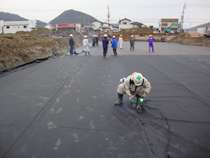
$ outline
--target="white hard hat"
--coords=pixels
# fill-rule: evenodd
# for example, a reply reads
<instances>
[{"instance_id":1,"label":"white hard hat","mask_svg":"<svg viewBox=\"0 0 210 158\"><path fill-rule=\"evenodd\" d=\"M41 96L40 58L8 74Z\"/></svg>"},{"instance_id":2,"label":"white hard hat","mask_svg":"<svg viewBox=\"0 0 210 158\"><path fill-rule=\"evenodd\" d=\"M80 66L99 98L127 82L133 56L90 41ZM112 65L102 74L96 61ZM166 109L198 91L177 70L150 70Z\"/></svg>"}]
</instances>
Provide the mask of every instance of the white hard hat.
<instances>
[{"instance_id":1,"label":"white hard hat","mask_svg":"<svg viewBox=\"0 0 210 158\"><path fill-rule=\"evenodd\" d=\"M152 35L149 36L152 37Z\"/></svg>"},{"instance_id":2,"label":"white hard hat","mask_svg":"<svg viewBox=\"0 0 210 158\"><path fill-rule=\"evenodd\" d=\"M131 37L134 37L132 34Z\"/></svg>"},{"instance_id":3,"label":"white hard hat","mask_svg":"<svg viewBox=\"0 0 210 158\"><path fill-rule=\"evenodd\" d=\"M85 38L87 38L86 34L84 37Z\"/></svg>"},{"instance_id":4,"label":"white hard hat","mask_svg":"<svg viewBox=\"0 0 210 158\"><path fill-rule=\"evenodd\" d=\"M121 34L120 36L122 36Z\"/></svg>"},{"instance_id":5,"label":"white hard hat","mask_svg":"<svg viewBox=\"0 0 210 158\"><path fill-rule=\"evenodd\" d=\"M104 36L105 37L107 37L106 33Z\"/></svg>"},{"instance_id":6,"label":"white hard hat","mask_svg":"<svg viewBox=\"0 0 210 158\"><path fill-rule=\"evenodd\" d=\"M115 38L115 36L112 37Z\"/></svg>"},{"instance_id":7,"label":"white hard hat","mask_svg":"<svg viewBox=\"0 0 210 158\"><path fill-rule=\"evenodd\" d=\"M143 81L143 77L141 73L135 73L133 76L133 80L135 85L138 86L140 86L141 85Z\"/></svg>"},{"instance_id":8,"label":"white hard hat","mask_svg":"<svg viewBox=\"0 0 210 158\"><path fill-rule=\"evenodd\" d=\"M74 35L70 34L70 38L71 37Z\"/></svg>"}]
</instances>

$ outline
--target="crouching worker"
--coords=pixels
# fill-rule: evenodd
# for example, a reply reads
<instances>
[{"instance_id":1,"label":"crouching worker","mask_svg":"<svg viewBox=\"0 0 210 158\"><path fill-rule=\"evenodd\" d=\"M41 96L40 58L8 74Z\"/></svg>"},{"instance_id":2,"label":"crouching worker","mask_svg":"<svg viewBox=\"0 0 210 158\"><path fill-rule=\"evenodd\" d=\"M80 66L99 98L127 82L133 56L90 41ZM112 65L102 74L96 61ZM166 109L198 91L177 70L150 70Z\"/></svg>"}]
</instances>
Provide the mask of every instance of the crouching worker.
<instances>
[{"instance_id":1,"label":"crouching worker","mask_svg":"<svg viewBox=\"0 0 210 158\"><path fill-rule=\"evenodd\" d=\"M118 99L115 103L115 105L118 105L122 103L123 101L123 94L126 93L130 98L129 100L131 101L131 98L135 97L138 99L139 98L145 98L147 93L148 95L151 90L151 86L150 83L141 73L135 72L131 75L130 75L126 78L121 79L117 90L118 94ZM137 109L138 109L142 108L139 106L134 107Z\"/></svg>"}]
</instances>

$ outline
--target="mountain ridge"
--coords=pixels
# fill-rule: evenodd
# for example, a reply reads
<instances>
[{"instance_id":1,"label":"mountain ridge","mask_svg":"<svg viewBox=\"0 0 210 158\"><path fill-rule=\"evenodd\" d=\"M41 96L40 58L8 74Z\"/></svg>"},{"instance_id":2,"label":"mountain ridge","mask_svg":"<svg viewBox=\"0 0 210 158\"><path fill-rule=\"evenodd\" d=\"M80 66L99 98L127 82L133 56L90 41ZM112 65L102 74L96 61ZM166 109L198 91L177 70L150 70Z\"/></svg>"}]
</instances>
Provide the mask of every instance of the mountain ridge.
<instances>
[{"instance_id":1,"label":"mountain ridge","mask_svg":"<svg viewBox=\"0 0 210 158\"><path fill-rule=\"evenodd\" d=\"M74 9L70 9L65 11L49 22L54 28L56 25L57 24L74 23L79 23L83 25L90 25L92 21L97 20L94 17L82 12L73 10ZM4 12L0 12L0 20L9 21L28 21L28 19L22 17L17 14L10 13ZM37 27L45 27L47 23L43 22L39 20L37 20Z\"/></svg>"},{"instance_id":2,"label":"mountain ridge","mask_svg":"<svg viewBox=\"0 0 210 158\"><path fill-rule=\"evenodd\" d=\"M20 16L17 14L10 13L6 12L0 12L0 20L9 21L28 21L29 19L24 18ZM46 26L47 23L43 22L39 20L37 20L37 27L42 27Z\"/></svg>"},{"instance_id":3,"label":"mountain ridge","mask_svg":"<svg viewBox=\"0 0 210 158\"><path fill-rule=\"evenodd\" d=\"M58 16L49 22L54 28L56 24L73 23L79 23L83 25L89 25L91 24L89 23L93 21L97 19L95 18L94 17L82 12L73 10L74 9L69 9L71 10L67 10L62 13Z\"/></svg>"}]
</instances>

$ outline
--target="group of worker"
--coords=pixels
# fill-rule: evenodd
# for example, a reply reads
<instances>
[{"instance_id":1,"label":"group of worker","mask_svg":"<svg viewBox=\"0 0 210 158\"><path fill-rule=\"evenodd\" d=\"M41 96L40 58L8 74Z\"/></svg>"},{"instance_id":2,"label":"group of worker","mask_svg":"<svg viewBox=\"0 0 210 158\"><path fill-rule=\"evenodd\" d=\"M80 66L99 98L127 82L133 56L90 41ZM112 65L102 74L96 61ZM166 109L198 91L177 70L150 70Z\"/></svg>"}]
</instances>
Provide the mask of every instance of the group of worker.
<instances>
[{"instance_id":1,"label":"group of worker","mask_svg":"<svg viewBox=\"0 0 210 158\"><path fill-rule=\"evenodd\" d=\"M134 97L137 101L139 97L140 98L145 98L147 94L151 91L151 85L149 81L140 73L138 72L134 72L126 78L121 78L117 89L118 96L118 100L113 104L118 105L119 105L123 103L123 95L126 94L129 96L129 100L131 101ZM107 54L109 43L106 33L102 41L103 49L103 56L105 59ZM90 57L90 49L89 51L90 45L88 41L87 36L84 36L83 43L83 50L85 53L86 56L88 54ZM114 56L118 55L117 54L117 42L118 42L115 37L115 36L112 37L111 46L113 49ZM70 54L73 55L74 45L73 36L71 33L69 41L70 49ZM149 40L149 53L151 47L153 52L154 52L154 48L153 44L154 36L153 38L151 34ZM134 37L135 36L131 35L130 40L130 50L134 50L135 40L134 42ZM122 35L120 35L119 40L120 49L122 49L123 44L123 40ZM137 110L141 110L141 106L135 103L134 106Z\"/></svg>"},{"instance_id":2,"label":"group of worker","mask_svg":"<svg viewBox=\"0 0 210 158\"><path fill-rule=\"evenodd\" d=\"M99 39L98 35L93 35L92 38L92 47L99 46L98 42L99 40Z\"/></svg>"},{"instance_id":3,"label":"group of worker","mask_svg":"<svg viewBox=\"0 0 210 158\"><path fill-rule=\"evenodd\" d=\"M105 33L103 40L102 39L103 51L103 56L105 59L107 54L108 48L108 46L109 42L107 38L107 36ZM89 51L90 46L86 35L85 35L83 40L83 44L85 55L87 55L87 53L90 57L90 49ZM114 55L112 56L117 56L117 40L114 35L112 38L111 45L112 49L113 47L113 51ZM70 55L73 55L74 53L74 45L73 36L71 33L70 36L69 42L70 48ZM92 36L92 47L97 46L99 46L98 41L99 39L97 35L93 35L95 36ZM149 42L149 51L150 53L150 48L152 48L152 52L154 52L154 45L153 47L154 36L153 38L151 34L148 40ZM134 52L134 48L135 42L134 37L135 36L131 35L130 40L130 50L133 50ZM120 49L122 49L123 45L123 40L122 35L120 35L119 40Z\"/></svg>"}]
</instances>

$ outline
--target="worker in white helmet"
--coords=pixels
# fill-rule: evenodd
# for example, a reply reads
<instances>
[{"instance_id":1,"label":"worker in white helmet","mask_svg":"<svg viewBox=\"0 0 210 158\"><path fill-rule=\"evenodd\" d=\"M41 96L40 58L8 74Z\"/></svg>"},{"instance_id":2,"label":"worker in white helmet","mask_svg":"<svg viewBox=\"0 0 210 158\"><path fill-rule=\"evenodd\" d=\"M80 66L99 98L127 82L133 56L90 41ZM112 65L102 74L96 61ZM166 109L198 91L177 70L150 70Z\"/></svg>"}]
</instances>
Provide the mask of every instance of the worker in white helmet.
<instances>
[{"instance_id":1,"label":"worker in white helmet","mask_svg":"<svg viewBox=\"0 0 210 158\"><path fill-rule=\"evenodd\" d=\"M90 52L89 48L90 46L86 35L85 34L83 41L83 46L85 54L86 57L87 54L87 52L90 57Z\"/></svg>"},{"instance_id":2,"label":"worker in white helmet","mask_svg":"<svg viewBox=\"0 0 210 158\"><path fill-rule=\"evenodd\" d=\"M135 36L131 35L130 40L130 50L132 50L132 48L134 52L134 47L135 44L134 37Z\"/></svg>"},{"instance_id":3,"label":"worker in white helmet","mask_svg":"<svg viewBox=\"0 0 210 158\"><path fill-rule=\"evenodd\" d=\"M103 52L103 56L105 59L107 54L109 41L107 38L107 34L105 34L103 40L102 39Z\"/></svg>"},{"instance_id":4,"label":"worker in white helmet","mask_svg":"<svg viewBox=\"0 0 210 158\"><path fill-rule=\"evenodd\" d=\"M120 49L122 49L123 39L121 34L119 38Z\"/></svg>"},{"instance_id":5,"label":"worker in white helmet","mask_svg":"<svg viewBox=\"0 0 210 158\"><path fill-rule=\"evenodd\" d=\"M70 36L69 42L70 48L70 55L73 55L74 45L75 44L73 38L72 39L73 35L71 33Z\"/></svg>"},{"instance_id":6,"label":"worker in white helmet","mask_svg":"<svg viewBox=\"0 0 210 158\"><path fill-rule=\"evenodd\" d=\"M152 48L152 52L154 52L154 45L153 47L154 36L153 38L151 34L148 40L149 42L149 51L150 53L150 48Z\"/></svg>"},{"instance_id":7,"label":"worker in white helmet","mask_svg":"<svg viewBox=\"0 0 210 158\"><path fill-rule=\"evenodd\" d=\"M123 100L123 96L125 92L130 98L131 99L135 94L137 98L145 98L147 93L148 95L151 90L151 85L149 81L140 73L136 72L135 72L131 75L130 75L126 78L121 79L117 89L118 95L118 99L115 103L115 105L117 105L122 104ZM139 106L136 107L136 109L141 109L141 107Z\"/></svg>"}]
</instances>

